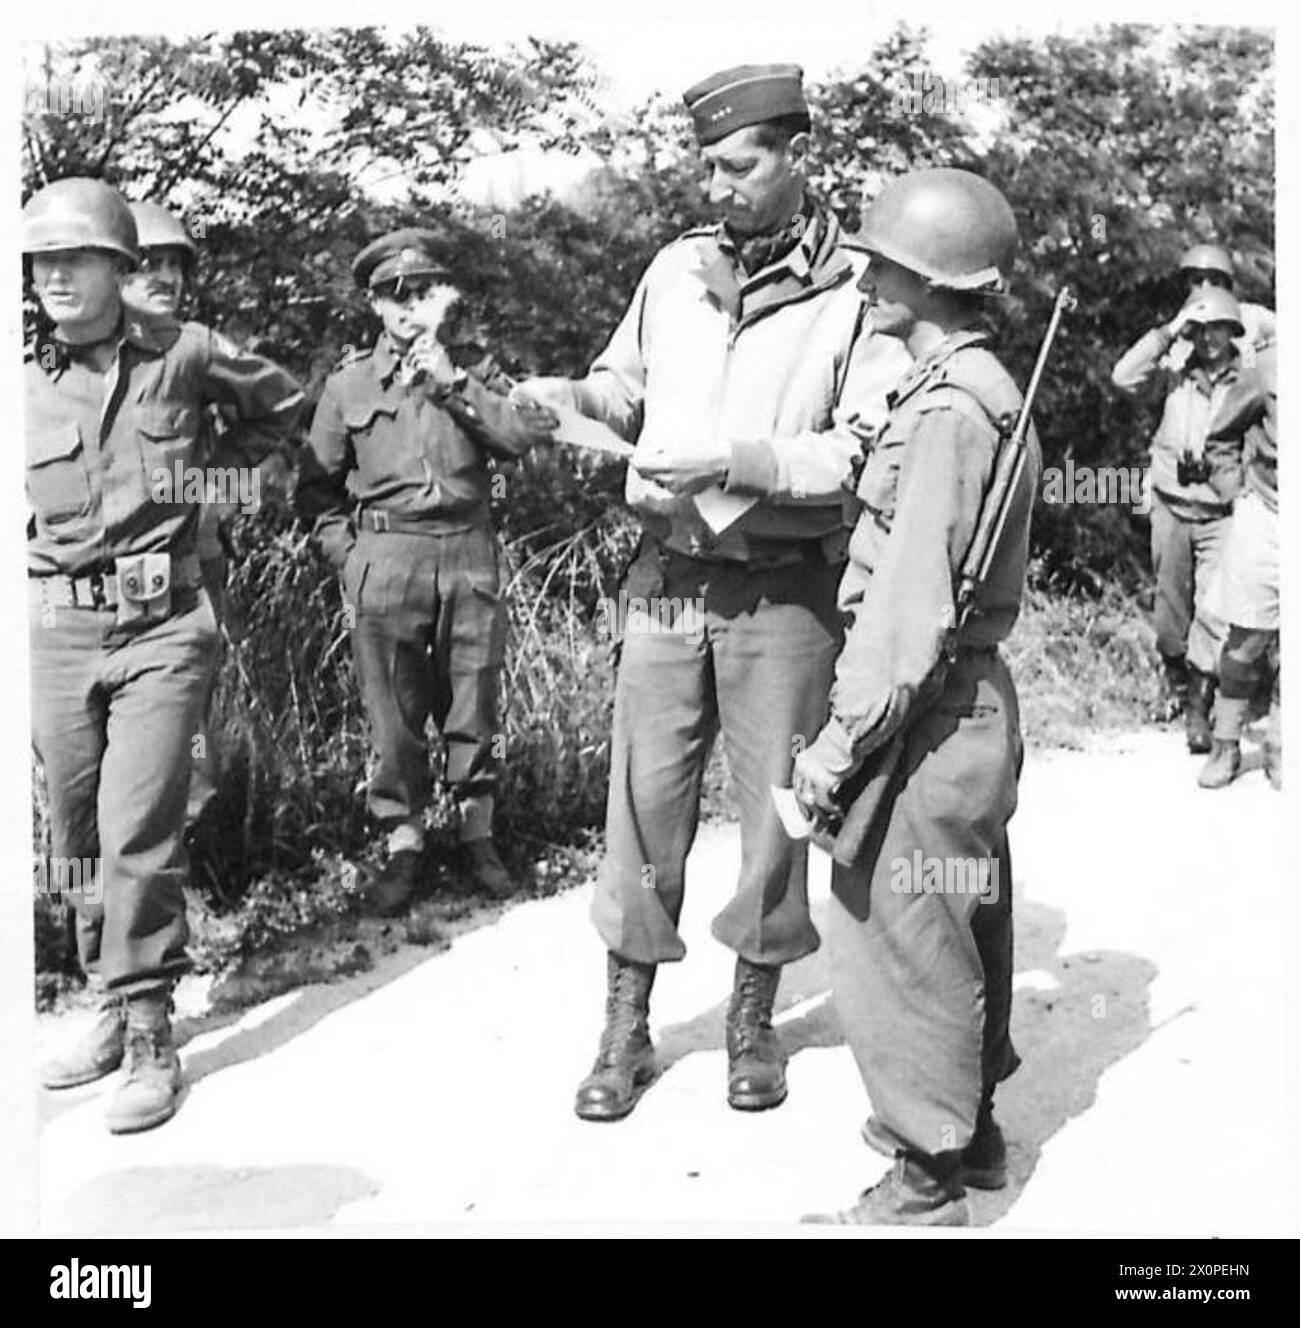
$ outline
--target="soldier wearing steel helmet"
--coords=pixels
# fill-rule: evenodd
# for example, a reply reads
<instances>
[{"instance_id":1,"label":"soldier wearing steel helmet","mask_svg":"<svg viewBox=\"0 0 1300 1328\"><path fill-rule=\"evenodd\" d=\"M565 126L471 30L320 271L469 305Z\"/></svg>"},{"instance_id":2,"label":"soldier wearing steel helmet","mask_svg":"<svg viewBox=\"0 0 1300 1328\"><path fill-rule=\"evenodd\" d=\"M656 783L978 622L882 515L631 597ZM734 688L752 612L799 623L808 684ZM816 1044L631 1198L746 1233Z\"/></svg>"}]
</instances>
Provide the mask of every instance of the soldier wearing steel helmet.
<instances>
[{"instance_id":1,"label":"soldier wearing steel helmet","mask_svg":"<svg viewBox=\"0 0 1300 1328\"><path fill-rule=\"evenodd\" d=\"M886 186L867 212L860 239L871 258L862 283L877 330L904 342L915 363L889 395L890 416L867 457L856 491L862 507L838 599L849 621L824 727L795 761L795 795L813 821L853 828L860 847L834 861L828 935L834 1001L874 1110L863 1131L867 1143L895 1160L891 1171L845 1212L811 1221L964 1226L970 1219L964 1187L1005 1185L1005 1145L993 1115L993 1090L1019 1063L1010 1039L1012 896L1006 827L1015 808L1022 753L1015 688L998 649L1019 614L1041 455L1031 426L1025 436L1025 462L1009 488L1007 514L971 614L958 618L957 575L978 527L1008 421L1019 413L1022 395L991 349L981 323L992 298L1006 291L1017 242L1016 219L994 185L964 170L917 170ZM899 877L934 862L973 864L982 889L933 891ZM889 750L899 754L883 792L859 782Z\"/></svg>"},{"instance_id":2,"label":"soldier wearing steel helmet","mask_svg":"<svg viewBox=\"0 0 1300 1328\"><path fill-rule=\"evenodd\" d=\"M103 906L99 967L105 995L89 1033L43 1068L46 1086L63 1088L91 1081L124 1064L124 1075L108 1107L109 1129L121 1133L151 1128L174 1114L182 1077L170 1024L171 987L186 967L184 825L192 740L199 726L215 657L216 624L201 581L194 541L199 504L157 488L157 475L201 464L202 413L214 403L250 428L231 460L256 463L254 441L287 436L304 402L299 386L280 367L246 354L199 324L146 320L126 310L121 284L139 262L137 228L124 198L102 181L65 178L38 191L23 208L23 250L31 283L49 326L29 349L25 365L30 619L34 748L46 772L52 860L95 863L94 878L72 896L77 908Z\"/></svg>"},{"instance_id":3,"label":"soldier wearing steel helmet","mask_svg":"<svg viewBox=\"0 0 1300 1328\"><path fill-rule=\"evenodd\" d=\"M473 881L492 896L506 896L514 886L494 844L492 828L498 772L498 686L504 651L505 605L500 593L497 543L489 515L490 460L514 460L547 435L554 421L522 414L494 389L503 378L489 356L470 366L458 366L438 337L441 321L459 297L434 231L409 227L375 239L356 256L351 269L383 326L373 346L348 354L327 380L314 416L297 497L322 552L339 573L349 611L355 663L378 760L367 791L370 809L386 832L386 862L366 891L373 910L391 916L405 907L426 876L424 817L432 792L427 722L431 716L444 739L447 781L458 806L461 850Z\"/></svg>"},{"instance_id":4,"label":"soldier wearing steel helmet","mask_svg":"<svg viewBox=\"0 0 1300 1328\"><path fill-rule=\"evenodd\" d=\"M128 307L149 318L177 319L192 288L198 257L197 247L182 219L150 199L129 203L139 236L140 265L123 284L123 295ZM231 515L231 509L205 500L200 509L195 543L202 579L220 626L222 622L229 563L221 523ZM208 724L211 700L205 709L204 728L196 740L186 830L193 832L217 792ZM215 409L205 416L205 429L228 427Z\"/></svg>"},{"instance_id":5,"label":"soldier wearing steel helmet","mask_svg":"<svg viewBox=\"0 0 1300 1328\"><path fill-rule=\"evenodd\" d=\"M1205 598L1218 565L1234 502L1243 482L1241 440L1210 449L1206 445L1208 423L1243 370L1236 342L1245 332L1239 305L1227 289L1207 283L1196 286L1175 318L1143 335L1116 363L1111 377L1116 386L1133 394L1145 390L1164 394L1163 414L1151 443L1151 553L1156 582L1155 631L1169 692L1184 709L1189 752L1206 753L1211 747L1210 720L1225 624Z\"/></svg>"},{"instance_id":6,"label":"soldier wearing steel helmet","mask_svg":"<svg viewBox=\"0 0 1300 1328\"><path fill-rule=\"evenodd\" d=\"M1179 265L1187 296L1208 288L1218 288L1233 294L1235 283L1235 268L1228 251L1220 245L1199 243L1191 246L1183 253ZM1243 332L1235 341L1244 365L1248 367L1253 363L1255 353L1276 342L1276 313L1264 305L1238 299L1238 306ZM1183 342L1170 349L1184 355L1190 351L1190 344Z\"/></svg>"}]
</instances>

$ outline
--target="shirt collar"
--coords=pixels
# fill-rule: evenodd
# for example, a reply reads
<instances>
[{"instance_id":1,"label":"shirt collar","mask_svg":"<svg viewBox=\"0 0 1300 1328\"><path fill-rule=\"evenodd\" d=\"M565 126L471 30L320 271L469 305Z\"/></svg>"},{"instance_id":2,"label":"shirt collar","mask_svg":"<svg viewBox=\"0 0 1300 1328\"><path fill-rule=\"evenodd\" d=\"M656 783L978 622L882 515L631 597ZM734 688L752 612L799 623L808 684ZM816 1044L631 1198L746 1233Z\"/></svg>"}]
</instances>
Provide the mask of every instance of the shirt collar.
<instances>
[{"instance_id":1,"label":"shirt collar","mask_svg":"<svg viewBox=\"0 0 1300 1328\"><path fill-rule=\"evenodd\" d=\"M773 263L748 274L740 263L738 244L723 222L718 223L714 234L719 247L733 263L742 282L752 281L761 274L777 273L783 267L802 281L807 281L815 264L825 227L822 210L806 191L790 222L772 237L753 237L757 239L774 239L794 225L794 218L804 218L796 244Z\"/></svg>"}]
</instances>

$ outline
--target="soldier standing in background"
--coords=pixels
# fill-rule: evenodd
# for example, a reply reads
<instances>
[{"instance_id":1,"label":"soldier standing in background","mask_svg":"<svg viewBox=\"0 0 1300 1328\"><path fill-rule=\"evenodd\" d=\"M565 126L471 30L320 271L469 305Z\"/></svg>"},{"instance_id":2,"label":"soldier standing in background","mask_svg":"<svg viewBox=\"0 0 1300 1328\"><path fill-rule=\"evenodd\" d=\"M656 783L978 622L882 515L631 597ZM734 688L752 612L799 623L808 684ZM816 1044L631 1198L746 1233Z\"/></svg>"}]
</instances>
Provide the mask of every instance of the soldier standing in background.
<instances>
[{"instance_id":1,"label":"soldier standing in background","mask_svg":"<svg viewBox=\"0 0 1300 1328\"><path fill-rule=\"evenodd\" d=\"M146 317L175 320L190 289L197 260L197 248L182 220L156 203L143 201L130 203L138 234L140 267L125 280L122 294L128 307ZM200 509L195 541L202 579L221 629L228 564L221 531L222 507L205 500ZM209 729L211 702L210 692L194 756L187 816L187 830L193 830L215 794L216 784ZM210 433L215 422L209 413L204 420L205 436Z\"/></svg>"},{"instance_id":2,"label":"soldier standing in background","mask_svg":"<svg viewBox=\"0 0 1300 1328\"><path fill-rule=\"evenodd\" d=\"M1187 297L1206 289L1217 288L1233 294L1234 268L1228 252L1220 246L1211 244L1195 244L1185 252L1180 261L1180 273L1185 280ZM1273 310L1256 303L1238 300L1238 307L1243 330L1236 343L1243 365L1253 365L1256 352L1276 342L1276 316ZM1185 357L1192 349L1190 342L1176 344L1171 352ZM1171 367L1181 367L1175 363Z\"/></svg>"},{"instance_id":3,"label":"soldier standing in background","mask_svg":"<svg viewBox=\"0 0 1300 1328\"><path fill-rule=\"evenodd\" d=\"M1219 663L1220 688L1215 701L1212 755L1197 779L1202 788L1221 788L1235 780L1241 766L1240 739L1252 697L1268 669L1272 674L1272 691L1264 753L1265 772L1273 788L1281 788L1280 643L1280 543L1277 454L1277 354L1275 342L1257 352L1255 368L1245 370L1220 405L1207 434L1211 446L1226 443L1231 450L1245 433L1245 489L1235 505L1219 572L1210 589L1211 607L1229 624Z\"/></svg>"},{"instance_id":4,"label":"soldier standing in background","mask_svg":"<svg viewBox=\"0 0 1300 1328\"><path fill-rule=\"evenodd\" d=\"M386 916L404 908L422 879L424 812L431 796L430 753L425 728L431 715L445 742L447 779L458 802L460 839L473 881L492 896L505 897L514 887L491 838L498 765L498 686L504 655L505 606L500 596L498 548L489 513L489 458L516 459L548 434L538 417L528 419L490 388L498 373L487 359L470 371L456 366L436 336L436 323L456 296L447 267L435 256L438 236L412 227L378 238L358 254L351 270L384 326L372 348L349 353L327 381L315 413L297 499L327 560L338 570L351 619L354 658L378 761L369 788L369 807L386 831L387 863L368 889L368 903Z\"/></svg>"},{"instance_id":5,"label":"soldier standing in background","mask_svg":"<svg viewBox=\"0 0 1300 1328\"><path fill-rule=\"evenodd\" d=\"M685 93L722 224L689 232L659 252L643 276L622 321L584 379L536 379L518 386L518 398L578 410L639 443L628 473L627 499L643 519L644 537L622 587L624 603L682 607L674 621L626 621L617 675L605 854L594 894L593 919L608 953L606 1019L593 1069L578 1087L575 1110L585 1120L624 1118L656 1071L647 1018L656 967L686 954L677 928L706 762L720 729L739 804L743 860L735 894L713 923L713 935L738 955L727 1021L728 1102L741 1111L775 1107L786 1098L785 1055L770 1022L782 967L813 951L820 941L807 912L807 846L790 844L770 798L770 785L788 786L796 739L820 726L841 635L835 593L846 555L841 486L884 418L884 396L909 363L899 343L874 336L855 285L865 259L843 245L838 221L806 191L810 120L797 65L729 68ZM710 525L695 495L733 501L731 524Z\"/></svg>"},{"instance_id":6,"label":"soldier standing in background","mask_svg":"<svg viewBox=\"0 0 1300 1328\"><path fill-rule=\"evenodd\" d=\"M991 296L1005 292L1017 243L1016 219L997 188L967 171L933 168L889 183L866 213L861 238L872 258L862 282L878 331L903 340L916 363L890 395L890 416L861 473L857 492L864 509L853 534L838 602L852 618L836 668L830 719L795 763L795 795L810 818L851 828L860 846L844 862L837 839L828 934L834 1000L874 1110L862 1133L869 1145L896 1159L891 1172L847 1211L815 1222L964 1225L970 1221L964 1187L998 1188L1005 1184L1005 1144L993 1117L993 1090L1019 1063L1009 1035L1012 968L1012 889L1006 827L1015 808L1022 752L1016 692L998 648L1018 617L1042 456L1030 428L1024 466L1010 488L1006 519L968 619L958 618L958 575L977 534L1007 422L1019 414L1022 396L977 327ZM899 873L918 863L973 864L983 891L899 890ZM888 751L899 753L884 793L840 807L839 790Z\"/></svg>"},{"instance_id":7,"label":"soldier standing in background","mask_svg":"<svg viewBox=\"0 0 1300 1328\"><path fill-rule=\"evenodd\" d=\"M105 995L90 1033L45 1071L46 1084L65 1088L98 1078L124 1062L124 1076L107 1110L110 1131L146 1130L174 1115L182 1078L170 1022L172 984L187 969L184 828L192 749L211 684L218 631L194 550L199 504L157 490L158 477L202 465L202 414L216 404L253 429L235 434L250 454L230 459L255 464L252 441L288 436L304 400L290 375L196 324L147 321L125 309L120 287L139 259L136 225L124 198L100 180L64 179L39 190L23 208L23 250L34 292L52 329L29 348L25 363L30 624L34 745L47 779L52 858L95 864L95 876L73 898L79 908L101 895L103 916L99 964Z\"/></svg>"},{"instance_id":8,"label":"soldier standing in background","mask_svg":"<svg viewBox=\"0 0 1300 1328\"><path fill-rule=\"evenodd\" d=\"M1210 751L1210 716L1225 625L1209 608L1205 595L1218 564L1234 500L1241 486L1241 445L1206 449L1207 424L1239 377L1242 363L1233 339L1245 334L1238 304L1228 291L1211 285L1197 288L1173 320L1146 333L1116 363L1111 378L1118 388L1132 393L1156 385L1165 393L1163 414L1151 447L1151 551L1156 583L1155 626L1157 642L1170 692L1185 703L1187 743L1191 753ZM1182 338L1190 345L1169 356Z\"/></svg>"}]
</instances>

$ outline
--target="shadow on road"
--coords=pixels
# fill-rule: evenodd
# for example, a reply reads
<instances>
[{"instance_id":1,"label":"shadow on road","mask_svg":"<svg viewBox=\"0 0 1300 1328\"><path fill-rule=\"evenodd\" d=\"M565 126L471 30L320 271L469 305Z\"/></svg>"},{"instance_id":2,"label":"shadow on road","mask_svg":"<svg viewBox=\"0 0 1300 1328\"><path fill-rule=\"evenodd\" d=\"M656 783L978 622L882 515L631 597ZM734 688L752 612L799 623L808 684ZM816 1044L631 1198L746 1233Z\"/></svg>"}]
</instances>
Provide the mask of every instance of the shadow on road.
<instances>
[{"instance_id":1,"label":"shadow on road","mask_svg":"<svg viewBox=\"0 0 1300 1328\"><path fill-rule=\"evenodd\" d=\"M1022 898L1018 892L1015 915L1016 973L1025 976L1013 999L1012 1036L1023 1062L1018 1072L997 1091L997 1115L1008 1141L1009 1185L1000 1192L970 1191L974 1223L984 1227L1006 1216L1033 1173L1046 1142L1094 1103L1101 1073L1139 1047L1150 1036L1148 989L1158 970L1151 961L1134 955L1105 951L1060 955L1066 920L1060 911ZM832 1000L820 999L830 988L824 949L784 970L774 1022L791 1057L808 1047L843 1046L849 1056ZM725 1000L689 1020L662 1029L657 1042L662 1073L691 1052L725 1049ZM824 903L814 914L823 934ZM870 1113L863 1091L863 1120ZM864 1165L863 1183L871 1180Z\"/></svg>"},{"instance_id":2,"label":"shadow on road","mask_svg":"<svg viewBox=\"0 0 1300 1328\"><path fill-rule=\"evenodd\" d=\"M104 1175L78 1188L70 1195L64 1211L75 1214L75 1228L120 1234L207 1229L309 1227L328 1222L344 1205L377 1193L378 1183L350 1168L319 1164L302 1164L266 1168L193 1165L135 1167Z\"/></svg>"}]
</instances>

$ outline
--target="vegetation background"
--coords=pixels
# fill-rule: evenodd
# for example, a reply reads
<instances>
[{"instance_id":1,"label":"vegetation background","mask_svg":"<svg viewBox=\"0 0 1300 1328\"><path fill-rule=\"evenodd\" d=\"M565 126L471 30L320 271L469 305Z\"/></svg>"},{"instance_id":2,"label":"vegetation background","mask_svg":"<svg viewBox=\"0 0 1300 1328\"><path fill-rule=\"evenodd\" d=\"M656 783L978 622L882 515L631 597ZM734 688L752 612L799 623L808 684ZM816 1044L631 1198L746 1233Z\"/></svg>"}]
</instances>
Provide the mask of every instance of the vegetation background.
<instances>
[{"instance_id":1,"label":"vegetation background","mask_svg":"<svg viewBox=\"0 0 1300 1328\"><path fill-rule=\"evenodd\" d=\"M238 32L189 40L99 38L48 48L28 71L29 86L106 88L102 120L32 105L23 119L25 194L65 174L103 176L133 198L154 198L185 217L202 250L190 314L264 350L301 375L313 400L343 350L375 334L348 263L365 240L401 224L436 225L465 296L456 340L490 350L510 373L581 373L602 345L654 251L707 214L687 122L677 105L655 99L614 122L601 113L596 73L574 45L529 38L506 54L444 39L431 29ZM997 94L982 107L950 102L929 75L926 32L899 27L851 72L813 86L816 189L852 228L885 179L918 165L958 165L988 175L1008 194L1024 237L999 344L1013 374L1025 381L1056 290L1068 281L1080 304L1063 326L1035 413L1048 465L1140 466L1159 402L1134 402L1110 389L1109 367L1134 337L1178 307L1177 256L1188 242L1216 239L1233 251L1242 297L1272 304L1274 235L1273 38L1266 30L1123 25L1072 37L991 38L969 54L967 75ZM368 749L334 580L317 561L288 504L289 476L256 515L239 518L214 731L223 780L196 850L194 951L201 965L223 974L310 936L355 937L355 880L373 851L362 803ZM621 500L622 466L565 452L535 454L510 472L495 514L506 546L512 638L506 673L508 747L499 836L524 888L541 893L582 875L597 844L607 771L612 672L610 643L597 634L596 600L613 591L638 533ZM1153 643L1142 614L1149 600L1146 520L1122 505L1042 505L1036 510L1032 588L1011 649L1031 742L1078 744L1090 730L1144 723L1157 701ZM505 152L547 149L599 162L578 195L531 197L504 211L475 206L461 189L486 134ZM76 981L75 956L62 906L37 896L37 986L43 1002ZM406 938L430 940L473 901L446 875L436 924L406 923ZM725 814L725 770L712 768L710 804ZM446 807L434 808L432 834L446 836ZM909 109L898 96L919 88L931 94Z\"/></svg>"}]
</instances>

